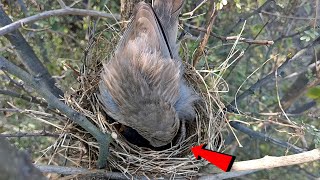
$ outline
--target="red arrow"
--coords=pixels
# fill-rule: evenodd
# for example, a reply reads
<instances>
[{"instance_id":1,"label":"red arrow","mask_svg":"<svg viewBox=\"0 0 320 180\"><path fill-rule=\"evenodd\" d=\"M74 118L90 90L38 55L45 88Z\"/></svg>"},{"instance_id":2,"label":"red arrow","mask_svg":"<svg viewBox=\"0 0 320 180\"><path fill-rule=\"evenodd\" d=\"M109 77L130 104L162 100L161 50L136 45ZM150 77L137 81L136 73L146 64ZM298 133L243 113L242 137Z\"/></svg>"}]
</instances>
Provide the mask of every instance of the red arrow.
<instances>
[{"instance_id":1,"label":"red arrow","mask_svg":"<svg viewBox=\"0 0 320 180\"><path fill-rule=\"evenodd\" d=\"M226 172L230 171L231 168L236 157L234 156L209 150L205 149L206 144L201 144L203 145L192 147L191 149L195 157L199 160L200 158L201 157L205 159L214 165Z\"/></svg>"}]
</instances>

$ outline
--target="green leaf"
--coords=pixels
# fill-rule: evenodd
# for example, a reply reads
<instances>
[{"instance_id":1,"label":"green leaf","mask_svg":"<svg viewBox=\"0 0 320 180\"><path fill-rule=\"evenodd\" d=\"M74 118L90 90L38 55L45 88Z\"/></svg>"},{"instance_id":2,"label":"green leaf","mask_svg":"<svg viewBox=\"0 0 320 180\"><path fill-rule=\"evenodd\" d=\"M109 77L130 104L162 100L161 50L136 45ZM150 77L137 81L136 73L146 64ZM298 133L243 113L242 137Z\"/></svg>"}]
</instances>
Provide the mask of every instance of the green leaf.
<instances>
[{"instance_id":1,"label":"green leaf","mask_svg":"<svg viewBox=\"0 0 320 180\"><path fill-rule=\"evenodd\" d=\"M217 5L217 9L220 10L223 8L223 4L218 2Z\"/></svg>"},{"instance_id":2,"label":"green leaf","mask_svg":"<svg viewBox=\"0 0 320 180\"><path fill-rule=\"evenodd\" d=\"M239 9L241 9L241 5L238 3L236 3L236 7Z\"/></svg>"},{"instance_id":3,"label":"green leaf","mask_svg":"<svg viewBox=\"0 0 320 180\"><path fill-rule=\"evenodd\" d=\"M300 40L302 40L302 41L306 39L306 36L302 36L301 35Z\"/></svg>"},{"instance_id":4,"label":"green leaf","mask_svg":"<svg viewBox=\"0 0 320 180\"><path fill-rule=\"evenodd\" d=\"M300 40L308 42L308 40L309 42L311 38L308 36L304 36L300 37Z\"/></svg>"},{"instance_id":5,"label":"green leaf","mask_svg":"<svg viewBox=\"0 0 320 180\"><path fill-rule=\"evenodd\" d=\"M315 100L320 99L320 87L314 87L310 89L309 89L306 95L310 98L313 99L317 99Z\"/></svg>"}]
</instances>

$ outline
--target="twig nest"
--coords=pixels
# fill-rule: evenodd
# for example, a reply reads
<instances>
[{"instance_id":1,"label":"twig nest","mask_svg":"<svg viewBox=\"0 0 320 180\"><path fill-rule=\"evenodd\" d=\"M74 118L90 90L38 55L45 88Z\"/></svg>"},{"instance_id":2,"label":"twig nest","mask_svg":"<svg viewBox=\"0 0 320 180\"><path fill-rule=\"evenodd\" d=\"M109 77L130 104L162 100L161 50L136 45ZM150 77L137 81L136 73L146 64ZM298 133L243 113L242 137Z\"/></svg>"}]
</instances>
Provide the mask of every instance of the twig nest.
<instances>
[{"instance_id":1,"label":"twig nest","mask_svg":"<svg viewBox=\"0 0 320 180\"><path fill-rule=\"evenodd\" d=\"M194 106L197 116L193 124L186 124L187 132L187 138L181 143L169 145L166 149L157 150L146 147L140 147L129 142L121 133L121 124L110 120L103 110L103 106L99 102L97 98L98 85L102 66L101 62L109 59L112 53L112 48L114 43L103 38L102 33L91 39L90 43L86 52L85 60L79 80L79 90L69 93L65 98L67 103L76 110L82 113L104 132L111 134L113 141L110 145L110 155L108 159L108 170L113 171L120 171L126 174L130 179L130 176L147 176L151 178L167 177L165 178L190 177L196 176L200 168L208 163L196 160L191 151L191 147L201 144L207 144L207 148L214 150L221 150L223 143L222 131L225 129L223 106L219 98L219 94L211 88L209 92L207 82L209 80L215 83L216 79L205 79L191 66L185 63L185 72L184 77L195 90L201 98ZM70 133L68 147L65 143L66 138L61 138L59 150L60 153L64 151L67 162L73 166L80 166L88 168L95 166L95 160L97 159L98 145L93 137L73 123L71 128L64 129L62 133Z\"/></svg>"}]
</instances>

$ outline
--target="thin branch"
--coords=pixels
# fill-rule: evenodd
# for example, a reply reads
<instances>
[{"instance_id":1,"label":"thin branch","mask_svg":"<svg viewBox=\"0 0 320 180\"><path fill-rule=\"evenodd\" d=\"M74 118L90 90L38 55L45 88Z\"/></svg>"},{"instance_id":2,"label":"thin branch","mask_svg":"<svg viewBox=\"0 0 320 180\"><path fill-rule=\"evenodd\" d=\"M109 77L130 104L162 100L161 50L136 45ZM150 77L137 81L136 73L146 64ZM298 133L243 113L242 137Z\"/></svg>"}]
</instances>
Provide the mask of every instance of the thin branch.
<instances>
[{"instance_id":1,"label":"thin branch","mask_svg":"<svg viewBox=\"0 0 320 180\"><path fill-rule=\"evenodd\" d=\"M300 69L284 77L283 80L289 79L300 75L303 74L304 74L308 71L311 70L313 71L317 69L318 68L320 68L320 64L316 62L313 63L305 67L298 68Z\"/></svg>"},{"instance_id":2,"label":"thin branch","mask_svg":"<svg viewBox=\"0 0 320 180\"><path fill-rule=\"evenodd\" d=\"M274 81L275 79L274 74L276 70L274 70L274 71L258 81L249 88L243 92L243 93L238 96L227 106L227 110L230 112L238 112L236 111L238 110L234 109L235 103L240 101L244 99L246 97L252 94L254 94L255 91L261 87L266 84ZM278 71L280 75L282 71L289 65L293 62L301 58L301 56L307 52L309 52L310 48L312 48L320 44L320 37L317 38L317 39L307 46L299 51L293 56L291 57L287 57L286 61L278 67L277 71Z\"/></svg>"},{"instance_id":3,"label":"thin branch","mask_svg":"<svg viewBox=\"0 0 320 180\"><path fill-rule=\"evenodd\" d=\"M285 156L278 157L270 156L266 156L260 159L251 160L238 162L235 162L232 167L231 171L253 170L264 169L269 169L277 167L289 166L294 165L301 164L309 162L318 161L320 160L320 150L319 148L317 149L313 149L313 150L297 154Z\"/></svg>"},{"instance_id":4,"label":"thin branch","mask_svg":"<svg viewBox=\"0 0 320 180\"><path fill-rule=\"evenodd\" d=\"M268 135L258 132L254 131L251 129L247 127L246 127L238 122L234 121L229 122L229 124L234 128L250 136L251 137L265 141L270 142L278 146L286 148L290 151L297 153L305 152L304 151L303 149L291 144L287 142L282 141L277 139L275 139Z\"/></svg>"},{"instance_id":5,"label":"thin branch","mask_svg":"<svg viewBox=\"0 0 320 180\"><path fill-rule=\"evenodd\" d=\"M260 13L269 15L274 16L281 18L284 18L298 20L311 20L309 21L314 20L316 20L318 18L320 18L320 17L308 17L292 16L280 15L277 13L269 12L262 10L261 9ZM312 27L311 25L310 27Z\"/></svg>"},{"instance_id":6,"label":"thin branch","mask_svg":"<svg viewBox=\"0 0 320 180\"><path fill-rule=\"evenodd\" d=\"M3 112L14 112L24 114L28 114L36 116L41 116L49 118L54 118L56 117L52 114L40 111L33 110L27 109L20 109L9 102L7 103L13 108L0 108L0 111Z\"/></svg>"},{"instance_id":7,"label":"thin branch","mask_svg":"<svg viewBox=\"0 0 320 180\"><path fill-rule=\"evenodd\" d=\"M308 110L317 105L317 102L313 100L309 102L297 107L297 108L291 111L290 112L290 113L295 114L300 114ZM317 118L320 119L320 117ZM316 118L315 116L314 118Z\"/></svg>"},{"instance_id":8,"label":"thin branch","mask_svg":"<svg viewBox=\"0 0 320 180\"><path fill-rule=\"evenodd\" d=\"M245 171L238 171L228 172L216 174L210 174L204 175L199 177L198 180L211 180L215 179L220 180L233 178L242 176L254 173L258 171L259 170L249 170Z\"/></svg>"},{"instance_id":9,"label":"thin branch","mask_svg":"<svg viewBox=\"0 0 320 180\"><path fill-rule=\"evenodd\" d=\"M13 86L23 90L24 91L26 91L23 85L23 83L19 82L18 82L10 77L10 76L7 72L3 71L4 73L4 74L9 81L9 84L13 84Z\"/></svg>"},{"instance_id":10,"label":"thin branch","mask_svg":"<svg viewBox=\"0 0 320 180\"><path fill-rule=\"evenodd\" d=\"M4 35L13 31L21 27L25 24L31 23L54 16L63 16L70 15L89 16L107 18L115 18L118 20L120 19L120 15L116 14L111 14L97 11L93 10L89 10L73 8L64 8L62 9L52 10L43 12L32 16L28 17L22 19L6 25L0 28L0 36Z\"/></svg>"},{"instance_id":11,"label":"thin branch","mask_svg":"<svg viewBox=\"0 0 320 180\"><path fill-rule=\"evenodd\" d=\"M13 97L22 99L26 101L41 105L41 106L46 107L47 107L47 103L40 100L32 96L29 96L18 93L10 90L6 90L0 89L0 94L7 95Z\"/></svg>"},{"instance_id":12,"label":"thin branch","mask_svg":"<svg viewBox=\"0 0 320 180\"><path fill-rule=\"evenodd\" d=\"M43 131L30 133L31 132L18 132L14 134L0 134L0 138L4 137L7 138L14 138L31 137L38 137L43 136L54 137L58 137L61 135L59 134L51 133L44 130Z\"/></svg>"},{"instance_id":13,"label":"thin branch","mask_svg":"<svg viewBox=\"0 0 320 180\"><path fill-rule=\"evenodd\" d=\"M15 48L16 51L21 61L25 66L28 70L28 71L34 75L41 76L43 81L45 82L46 86L45 88L48 88L56 97L63 96L63 92L55 85L55 81L39 59L36 55L32 48L18 30L16 30L9 34L6 34L5 36ZM6 26L12 24L12 21L5 12L0 3L0 26Z\"/></svg>"},{"instance_id":14,"label":"thin branch","mask_svg":"<svg viewBox=\"0 0 320 180\"><path fill-rule=\"evenodd\" d=\"M40 49L41 55L43 59L44 63L46 63L50 62L49 58L48 57L48 53L46 48L44 44L45 44L45 43L43 38L39 38L35 39L36 41L37 47L41 48ZM29 13L25 3L23 0L18 0L18 4L20 5L20 9L21 8L24 15L24 17L29 16L30 16L30 13ZM31 27L33 29L39 30L38 26L36 24L32 24ZM24 26L21 28L25 28Z\"/></svg>"},{"instance_id":15,"label":"thin branch","mask_svg":"<svg viewBox=\"0 0 320 180\"><path fill-rule=\"evenodd\" d=\"M230 76L233 71L236 66L237 68L237 64L246 56L242 56L236 60L228 70L229 72L226 74L224 74L224 79L227 79L229 76L230 78ZM264 26L260 28L259 32L255 35L254 40L257 38L258 38L258 37L268 24L270 24L270 21L274 21L276 19L270 20L270 19L263 25ZM248 45L244 51L245 54L251 46L251 44L248 44Z\"/></svg>"},{"instance_id":16,"label":"thin branch","mask_svg":"<svg viewBox=\"0 0 320 180\"><path fill-rule=\"evenodd\" d=\"M197 10L208 1L206 0L202 0L192 11L182 14L182 16L188 16L192 17L195 11Z\"/></svg>"},{"instance_id":17,"label":"thin branch","mask_svg":"<svg viewBox=\"0 0 320 180\"><path fill-rule=\"evenodd\" d=\"M217 15L217 11L215 9L215 5L214 1L211 1L209 8L211 8L209 13L210 15L210 17L206 26L206 31L199 46L196 51L194 55L193 62L193 66L195 67L201 58L202 56L209 39L213 24L215 19Z\"/></svg>"},{"instance_id":18,"label":"thin branch","mask_svg":"<svg viewBox=\"0 0 320 180\"><path fill-rule=\"evenodd\" d=\"M309 30L310 28L311 30L311 26L306 26L304 29L300 30L295 33L288 35L282 35L284 34L281 35L276 39L274 41L276 44L279 40L280 41L284 39L291 38L295 36L299 35L305 31Z\"/></svg>"},{"instance_id":19,"label":"thin branch","mask_svg":"<svg viewBox=\"0 0 320 180\"><path fill-rule=\"evenodd\" d=\"M88 132L98 141L100 149L99 148L98 167L105 167L107 159L109 152L109 144L111 140L111 135L103 133L83 115L71 108L65 104L56 97L47 89L45 84L40 77L33 77L29 74L10 62L4 58L0 56L0 69L5 70L11 74L16 76L34 88L35 91L47 101L50 107L57 109Z\"/></svg>"},{"instance_id":20,"label":"thin branch","mask_svg":"<svg viewBox=\"0 0 320 180\"><path fill-rule=\"evenodd\" d=\"M68 167L62 166L46 165L42 165L34 164L34 166L38 168L41 172L46 173L55 173L63 175L75 175L77 174L81 176L82 175L88 175L86 176L94 175L95 178L94 179L97 177L103 177L102 179L123 179L127 180L128 178L129 177L123 174L124 173L116 172L105 172L105 170L90 170L83 168ZM101 179L100 178L97 178L97 179ZM90 179L92 178L87 178Z\"/></svg>"},{"instance_id":21,"label":"thin branch","mask_svg":"<svg viewBox=\"0 0 320 180\"><path fill-rule=\"evenodd\" d=\"M228 30L224 32L226 32L225 35L227 35L234 31L236 27L238 27L240 24L241 23L245 21L252 16L257 14L261 13L262 10L270 5L270 3L275 3L275 1L273 0L267 0L264 4L257 9L252 12L245 15L243 15L239 18L238 22L233 25L235 26L233 26Z\"/></svg>"},{"instance_id":22,"label":"thin branch","mask_svg":"<svg viewBox=\"0 0 320 180\"><path fill-rule=\"evenodd\" d=\"M273 45L274 43L274 41L270 40L258 40L243 38L242 37L238 38L237 36L227 36L227 37L219 35L215 33L211 32L210 35L219 39L222 41L237 40L241 42L247 43L249 44L266 45ZM196 30L202 32L206 32L208 31L204 28L203 28L186 23L183 24L188 27Z\"/></svg>"},{"instance_id":23,"label":"thin branch","mask_svg":"<svg viewBox=\"0 0 320 180\"><path fill-rule=\"evenodd\" d=\"M62 8L68 8L64 2L63 0L57 0L59 4Z\"/></svg>"}]
</instances>

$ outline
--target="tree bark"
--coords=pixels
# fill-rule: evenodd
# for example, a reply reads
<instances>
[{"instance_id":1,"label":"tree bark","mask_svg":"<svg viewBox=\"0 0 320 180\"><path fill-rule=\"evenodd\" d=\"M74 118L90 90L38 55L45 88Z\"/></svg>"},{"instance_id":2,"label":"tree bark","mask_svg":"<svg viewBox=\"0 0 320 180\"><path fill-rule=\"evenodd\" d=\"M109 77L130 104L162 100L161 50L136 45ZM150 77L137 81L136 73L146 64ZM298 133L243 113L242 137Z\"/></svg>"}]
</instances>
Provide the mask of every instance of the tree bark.
<instances>
[{"instance_id":1,"label":"tree bark","mask_svg":"<svg viewBox=\"0 0 320 180\"><path fill-rule=\"evenodd\" d=\"M19 151L8 143L5 139L6 138L0 138L0 172L1 176L0 179L14 180L35 179L40 180L44 180L46 179L43 175L38 169L34 167L30 159L27 155L27 154L20 151Z\"/></svg>"}]
</instances>

